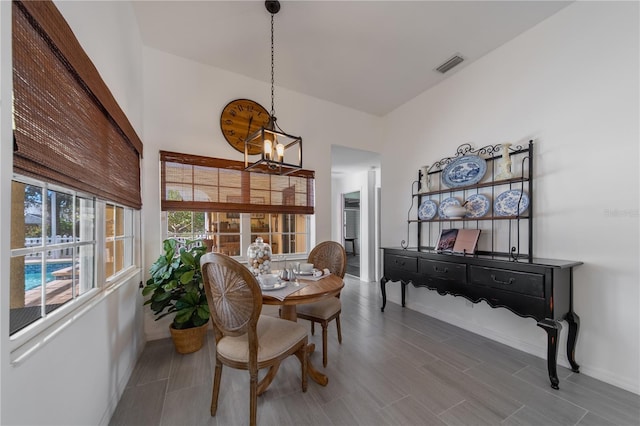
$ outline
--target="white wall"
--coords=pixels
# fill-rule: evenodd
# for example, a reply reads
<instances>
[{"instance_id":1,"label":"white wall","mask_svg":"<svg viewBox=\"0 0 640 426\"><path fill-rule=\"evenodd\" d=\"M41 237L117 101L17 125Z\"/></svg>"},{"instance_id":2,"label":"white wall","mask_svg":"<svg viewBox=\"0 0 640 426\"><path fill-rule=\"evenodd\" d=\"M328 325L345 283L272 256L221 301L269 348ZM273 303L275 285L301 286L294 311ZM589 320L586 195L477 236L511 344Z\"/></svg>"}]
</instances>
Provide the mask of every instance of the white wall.
<instances>
[{"instance_id":1,"label":"white wall","mask_svg":"<svg viewBox=\"0 0 640 426\"><path fill-rule=\"evenodd\" d=\"M72 425L107 424L144 344L142 302L138 286L141 277L138 272L121 285L94 301L94 306L89 310L67 320L56 335L40 343L40 347L21 363L11 365L8 318L8 285L2 285L0 291L2 305L0 321L1 338L0 345L0 424L57 424ZM137 132L142 137L142 81L141 42L132 8L129 2L55 2ZM2 80L1 105L2 140L0 146L1 206L10 205L10 182L12 163L11 112L10 108L11 86L6 80L11 74L10 2L1 2L1 26L2 59L0 67ZM0 209L0 263L0 283L9 283L9 237L7 231L10 227L9 209Z\"/></svg>"},{"instance_id":2,"label":"white wall","mask_svg":"<svg viewBox=\"0 0 640 426\"><path fill-rule=\"evenodd\" d=\"M639 244L638 232L639 202L638 146L639 136L639 4L635 2L576 2L398 109L385 118L388 134L394 134L394 141L407 141L400 149L397 143L383 145L382 246L397 246L406 234L406 211L411 201L407 194L420 166L453 154L459 144L470 142L476 147L505 142L535 141L534 187L535 191L534 254L538 257L577 260L585 262L574 270L574 306L582 322L575 355L583 373L639 393ZM491 309L484 302L469 308L464 300L409 286L407 300L409 307L546 358L546 334L530 319L522 319L503 309ZM400 285L388 285L389 300L400 301ZM560 348L560 362L567 366L565 352L566 326Z\"/></svg>"},{"instance_id":3,"label":"white wall","mask_svg":"<svg viewBox=\"0 0 640 426\"><path fill-rule=\"evenodd\" d=\"M233 149L224 139L219 126L220 114L225 105L233 99L246 98L253 100L268 108L270 104L270 85L265 83L178 57L150 48L144 48L144 100L145 110L144 117L145 139L143 206L144 218L146 264L151 264L161 251L161 229L159 197L159 150L165 150L213 157L243 160L243 154ZM380 118L276 87L275 111L280 126L288 133L303 136L303 167L316 171L315 193L316 197L315 230L317 242L331 239L331 144L335 143L353 148L376 150L380 135ZM155 322L150 310L146 310L145 332L148 339L153 339L168 336L168 321ZM268 76L268 62L265 66L265 75Z\"/></svg>"}]
</instances>

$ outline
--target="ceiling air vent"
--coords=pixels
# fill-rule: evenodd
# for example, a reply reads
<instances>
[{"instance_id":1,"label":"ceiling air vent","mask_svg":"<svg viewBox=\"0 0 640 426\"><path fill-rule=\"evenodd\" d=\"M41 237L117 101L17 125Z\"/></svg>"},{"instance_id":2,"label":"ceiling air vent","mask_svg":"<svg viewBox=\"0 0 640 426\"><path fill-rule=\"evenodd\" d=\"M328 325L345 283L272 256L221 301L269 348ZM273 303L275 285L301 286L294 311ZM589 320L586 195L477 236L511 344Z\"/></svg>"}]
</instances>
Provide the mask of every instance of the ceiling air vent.
<instances>
[{"instance_id":1,"label":"ceiling air vent","mask_svg":"<svg viewBox=\"0 0 640 426\"><path fill-rule=\"evenodd\" d=\"M445 73L453 68L465 60L461 56L455 55L444 63L435 69L437 71L444 74Z\"/></svg>"}]
</instances>

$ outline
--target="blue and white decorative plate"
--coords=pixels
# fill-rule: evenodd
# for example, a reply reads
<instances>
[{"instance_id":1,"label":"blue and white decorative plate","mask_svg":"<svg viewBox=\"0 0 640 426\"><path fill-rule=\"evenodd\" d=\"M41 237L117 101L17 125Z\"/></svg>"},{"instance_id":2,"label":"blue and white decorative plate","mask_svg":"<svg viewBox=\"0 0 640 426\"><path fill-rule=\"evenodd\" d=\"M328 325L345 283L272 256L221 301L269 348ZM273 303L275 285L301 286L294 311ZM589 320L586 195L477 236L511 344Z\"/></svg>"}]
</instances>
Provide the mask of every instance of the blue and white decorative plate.
<instances>
[{"instance_id":1,"label":"blue and white decorative plate","mask_svg":"<svg viewBox=\"0 0 640 426\"><path fill-rule=\"evenodd\" d=\"M450 206L459 206L461 205L458 199L457 199L453 197L449 197L449 198L444 199L440 204L438 208L438 213L440 218L447 219L451 219L444 212L445 209Z\"/></svg>"},{"instance_id":2,"label":"blue and white decorative plate","mask_svg":"<svg viewBox=\"0 0 640 426\"><path fill-rule=\"evenodd\" d=\"M428 199L421 202L419 207L418 214L418 218L421 220L428 220L432 219L435 215L437 211L437 205L433 200Z\"/></svg>"},{"instance_id":3,"label":"blue and white decorative plate","mask_svg":"<svg viewBox=\"0 0 640 426\"><path fill-rule=\"evenodd\" d=\"M529 199L527 194L519 190L509 190L502 193L495 199L494 206L494 213L498 216L513 216L520 215L525 211L526 211L529 205Z\"/></svg>"},{"instance_id":4,"label":"blue and white decorative plate","mask_svg":"<svg viewBox=\"0 0 640 426\"><path fill-rule=\"evenodd\" d=\"M453 161L444 168L442 175L442 180L445 185L451 188L461 187L478 183L485 175L487 168L486 161L480 157L475 155L468 155L459 158Z\"/></svg>"},{"instance_id":5,"label":"blue and white decorative plate","mask_svg":"<svg viewBox=\"0 0 640 426\"><path fill-rule=\"evenodd\" d=\"M479 194L472 194L467 198L465 207L466 207L468 212L466 215L467 218L479 218L484 216L488 213L490 206L490 201L485 195Z\"/></svg>"}]
</instances>

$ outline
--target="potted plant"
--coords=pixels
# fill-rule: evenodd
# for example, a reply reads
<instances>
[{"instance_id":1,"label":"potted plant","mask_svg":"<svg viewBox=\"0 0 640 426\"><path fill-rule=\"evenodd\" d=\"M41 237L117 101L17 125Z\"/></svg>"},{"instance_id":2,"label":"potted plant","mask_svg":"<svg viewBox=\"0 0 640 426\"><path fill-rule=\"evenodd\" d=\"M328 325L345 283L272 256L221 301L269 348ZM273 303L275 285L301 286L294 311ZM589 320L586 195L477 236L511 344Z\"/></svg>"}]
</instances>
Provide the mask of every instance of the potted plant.
<instances>
[{"instance_id":1,"label":"potted plant","mask_svg":"<svg viewBox=\"0 0 640 426\"><path fill-rule=\"evenodd\" d=\"M143 304L148 305L156 316L156 321L168 315L174 315L170 328L171 334L177 351L181 353L190 353L199 350L203 345L210 314L200 268L200 258L208 250L204 244L197 244L199 240L187 241L183 248L175 239L168 239L163 242L164 253L152 264L149 271L151 275L142 291L143 296L151 296Z\"/></svg>"}]
</instances>

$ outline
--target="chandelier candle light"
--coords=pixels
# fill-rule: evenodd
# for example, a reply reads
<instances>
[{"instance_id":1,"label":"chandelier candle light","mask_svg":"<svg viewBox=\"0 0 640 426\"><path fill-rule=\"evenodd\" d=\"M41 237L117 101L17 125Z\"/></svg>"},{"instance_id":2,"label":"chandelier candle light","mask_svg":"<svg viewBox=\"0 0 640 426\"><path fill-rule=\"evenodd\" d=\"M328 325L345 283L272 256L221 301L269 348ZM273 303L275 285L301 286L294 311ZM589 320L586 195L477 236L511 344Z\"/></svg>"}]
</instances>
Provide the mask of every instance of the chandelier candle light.
<instances>
[{"instance_id":1,"label":"chandelier candle light","mask_svg":"<svg viewBox=\"0 0 640 426\"><path fill-rule=\"evenodd\" d=\"M257 171L286 175L302 168L302 138L298 136L293 136L285 132L277 125L274 104L274 16L280 9L280 1L265 1L265 7L271 15L271 106L270 119L267 125L245 138L245 170L255 169ZM251 147L261 147L260 159L253 163L249 163L249 152Z\"/></svg>"}]
</instances>

